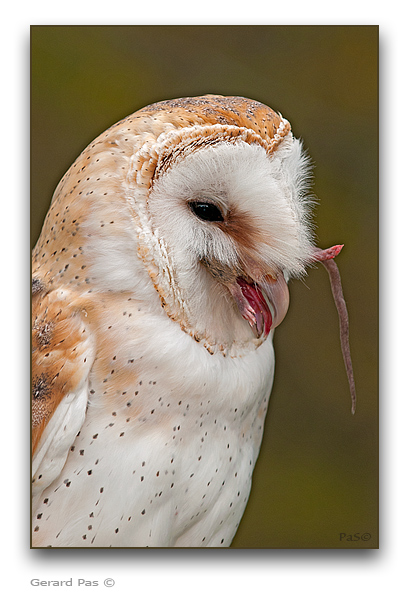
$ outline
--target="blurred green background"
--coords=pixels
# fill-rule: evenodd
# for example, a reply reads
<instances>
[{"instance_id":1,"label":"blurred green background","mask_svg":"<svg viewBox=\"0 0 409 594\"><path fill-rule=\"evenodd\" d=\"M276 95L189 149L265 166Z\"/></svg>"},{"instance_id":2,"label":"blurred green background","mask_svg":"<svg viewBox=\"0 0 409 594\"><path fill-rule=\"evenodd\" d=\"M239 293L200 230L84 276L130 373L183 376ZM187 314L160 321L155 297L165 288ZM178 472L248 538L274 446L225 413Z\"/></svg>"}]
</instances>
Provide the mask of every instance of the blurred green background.
<instances>
[{"instance_id":1,"label":"blurred green background","mask_svg":"<svg viewBox=\"0 0 409 594\"><path fill-rule=\"evenodd\" d=\"M357 413L351 416L349 392L339 344L337 312L332 300L326 271L320 266L311 270L305 282L291 282L291 308L275 336L276 360L275 382L250 501L232 547L240 548L377 548L378 544L378 26L149 26L33 26L31 30L31 218L32 246L36 241L55 186L76 157L94 137L115 122L143 106L159 100L210 93L246 96L260 101L281 112L291 123L295 135L302 138L315 165L316 226L317 242L322 248L340 242L346 245L338 260L350 316L351 345L358 396ZM341 540L340 534L371 534L370 540Z\"/></svg>"}]
</instances>

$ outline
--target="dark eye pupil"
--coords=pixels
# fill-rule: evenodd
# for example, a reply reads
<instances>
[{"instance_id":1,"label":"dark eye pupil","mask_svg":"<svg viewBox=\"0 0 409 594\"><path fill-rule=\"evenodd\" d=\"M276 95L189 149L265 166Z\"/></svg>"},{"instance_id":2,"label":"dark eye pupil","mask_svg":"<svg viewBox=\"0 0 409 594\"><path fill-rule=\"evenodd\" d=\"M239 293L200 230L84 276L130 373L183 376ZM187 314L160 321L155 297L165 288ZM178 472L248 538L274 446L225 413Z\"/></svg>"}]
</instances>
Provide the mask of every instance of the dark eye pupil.
<instances>
[{"instance_id":1,"label":"dark eye pupil","mask_svg":"<svg viewBox=\"0 0 409 594\"><path fill-rule=\"evenodd\" d=\"M203 202L190 202L189 205L192 211L196 216L202 220L207 221L224 221L223 216L219 208L215 205L211 203Z\"/></svg>"}]
</instances>

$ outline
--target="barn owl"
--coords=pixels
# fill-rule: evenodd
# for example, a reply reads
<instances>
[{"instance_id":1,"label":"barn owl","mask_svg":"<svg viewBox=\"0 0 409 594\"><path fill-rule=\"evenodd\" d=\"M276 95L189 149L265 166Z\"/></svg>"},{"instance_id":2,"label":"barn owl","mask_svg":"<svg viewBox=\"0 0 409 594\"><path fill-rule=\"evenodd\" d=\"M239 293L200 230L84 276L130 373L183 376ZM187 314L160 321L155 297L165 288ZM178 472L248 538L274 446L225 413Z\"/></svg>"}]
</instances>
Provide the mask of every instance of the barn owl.
<instances>
[{"instance_id":1,"label":"barn owl","mask_svg":"<svg viewBox=\"0 0 409 594\"><path fill-rule=\"evenodd\" d=\"M354 391L342 294L334 260L342 245L323 250L314 246L310 222L311 205L308 196L309 165L300 141L294 138L288 121L269 107L247 98L208 95L160 102L140 110L109 128L84 150L58 184L33 256L32 307L33 311L32 446L32 546L38 547L229 547L249 498L253 468L257 460L274 372L273 330L284 318L289 304L288 279L301 277L309 264L321 261L328 267L340 315L344 354L351 386Z\"/></svg>"}]
</instances>

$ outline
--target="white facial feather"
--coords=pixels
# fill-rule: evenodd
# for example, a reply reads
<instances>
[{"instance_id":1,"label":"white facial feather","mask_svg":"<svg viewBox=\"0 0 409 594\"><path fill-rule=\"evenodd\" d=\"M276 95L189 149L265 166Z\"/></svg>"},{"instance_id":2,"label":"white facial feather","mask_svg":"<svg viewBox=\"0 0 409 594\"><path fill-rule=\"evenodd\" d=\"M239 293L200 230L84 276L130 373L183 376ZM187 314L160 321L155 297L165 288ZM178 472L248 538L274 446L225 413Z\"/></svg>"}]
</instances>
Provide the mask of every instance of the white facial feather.
<instances>
[{"instance_id":1,"label":"white facial feather","mask_svg":"<svg viewBox=\"0 0 409 594\"><path fill-rule=\"evenodd\" d=\"M291 274L300 275L312 252L311 233L307 224L309 205L305 193L305 182L308 172L308 166L299 142L290 138L290 145L281 147L269 158L261 146L239 142L232 144L222 143L217 146L197 151L175 165L155 182L149 198L149 209L153 225L164 239L176 261L180 260L179 265L182 269L190 258L213 257L222 263L233 266L237 265L237 249L228 236L215 226L196 219L187 206L190 200L212 200L225 212L233 208L246 217L258 228L265 238L265 242L258 246L260 256L281 269L286 269Z\"/></svg>"}]
</instances>

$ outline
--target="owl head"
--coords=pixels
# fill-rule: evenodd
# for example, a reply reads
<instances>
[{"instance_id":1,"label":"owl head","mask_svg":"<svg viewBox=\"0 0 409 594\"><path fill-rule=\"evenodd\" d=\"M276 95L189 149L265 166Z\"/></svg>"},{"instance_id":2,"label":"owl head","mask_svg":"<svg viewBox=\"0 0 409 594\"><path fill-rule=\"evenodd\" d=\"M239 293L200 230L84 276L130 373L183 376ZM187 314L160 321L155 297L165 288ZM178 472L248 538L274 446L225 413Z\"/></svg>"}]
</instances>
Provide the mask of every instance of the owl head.
<instances>
[{"instance_id":1,"label":"owl head","mask_svg":"<svg viewBox=\"0 0 409 594\"><path fill-rule=\"evenodd\" d=\"M288 121L267 106L247 98L208 95L156 103L140 110L111 127L86 148L57 187L46 223L45 237L61 238L56 230L68 208L63 233L71 233L73 243L81 241L81 257L86 263L88 281L92 279L93 291L128 291L148 309L161 312L210 351L239 352L258 347L284 318L288 305L287 281L290 277L302 275L314 254L310 222L311 201L308 195L310 168L300 141L293 137ZM84 280L79 270L77 285ZM48 253L50 249L42 243L42 250Z\"/></svg>"},{"instance_id":2,"label":"owl head","mask_svg":"<svg viewBox=\"0 0 409 594\"><path fill-rule=\"evenodd\" d=\"M355 411L355 389L348 338L348 318L338 270L334 261L342 245L322 250L313 245L310 221L312 201L309 196L310 167L300 141L293 137L288 121L267 106L247 98L207 95L159 102L140 110L109 128L87 147L69 169L57 187L33 256L34 279L44 292L57 288L62 295L75 295L76 307L89 311L96 304L103 325L104 304L113 298L120 310L127 300L136 300L144 322L143 335L157 333L160 345L166 326L173 337L177 323L182 331L180 340L193 340L212 354L217 353L237 357L263 345L286 314L289 302L287 280L304 274L307 265L320 260L327 269L340 320L341 344Z\"/></svg>"}]
</instances>

